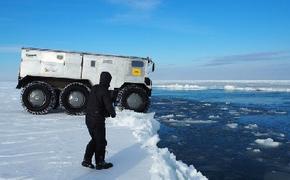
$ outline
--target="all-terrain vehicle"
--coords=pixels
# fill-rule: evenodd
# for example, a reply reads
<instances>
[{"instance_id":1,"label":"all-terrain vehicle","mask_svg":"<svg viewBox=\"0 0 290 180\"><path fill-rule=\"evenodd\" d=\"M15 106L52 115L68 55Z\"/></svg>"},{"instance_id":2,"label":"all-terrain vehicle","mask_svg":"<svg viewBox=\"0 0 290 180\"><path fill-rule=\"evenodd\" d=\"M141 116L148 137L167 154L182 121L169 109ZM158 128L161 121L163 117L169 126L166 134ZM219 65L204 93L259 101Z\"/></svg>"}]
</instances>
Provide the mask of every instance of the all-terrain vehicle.
<instances>
[{"instance_id":1,"label":"all-terrain vehicle","mask_svg":"<svg viewBox=\"0 0 290 180\"><path fill-rule=\"evenodd\" d=\"M99 77L102 72L108 72L112 75L112 79L109 90L111 91L113 102L122 109L130 109L139 112L145 112L149 109L152 86L152 82L148 76L149 72L154 72L154 63L150 58L146 58L130 56L121 56L67 51L32 48L22 48L21 53L21 61L17 89L23 88L22 93L22 106L29 112L35 114L45 114L59 106L63 107L68 114L78 115L83 114L86 107L89 92L92 86L99 83Z\"/></svg>"}]
</instances>

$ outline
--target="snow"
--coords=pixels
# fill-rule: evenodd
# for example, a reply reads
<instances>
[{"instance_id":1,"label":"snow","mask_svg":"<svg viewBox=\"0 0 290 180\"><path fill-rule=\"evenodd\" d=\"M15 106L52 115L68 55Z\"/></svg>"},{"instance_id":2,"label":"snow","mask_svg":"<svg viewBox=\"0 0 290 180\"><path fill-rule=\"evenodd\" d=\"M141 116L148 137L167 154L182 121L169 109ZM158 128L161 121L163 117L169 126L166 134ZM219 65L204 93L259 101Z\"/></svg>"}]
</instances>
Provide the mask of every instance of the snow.
<instances>
[{"instance_id":1,"label":"snow","mask_svg":"<svg viewBox=\"0 0 290 180\"><path fill-rule=\"evenodd\" d=\"M266 147L275 148L273 147L277 147L282 144L279 142L275 142L272 138L268 138L266 139L256 139L255 142L260 145Z\"/></svg>"},{"instance_id":2,"label":"snow","mask_svg":"<svg viewBox=\"0 0 290 180\"><path fill-rule=\"evenodd\" d=\"M228 127L234 129L238 127L238 124L236 123L229 123L225 125Z\"/></svg>"},{"instance_id":3,"label":"snow","mask_svg":"<svg viewBox=\"0 0 290 180\"><path fill-rule=\"evenodd\" d=\"M114 164L113 168L100 171L84 168L80 165L86 145L90 139L84 121L84 116L69 116L60 111L38 116L29 114L23 110L19 102L20 91L15 89L16 84L12 82L0 82L0 97L2 101L2 105L0 111L0 179L104 179L141 179L189 179L202 180L206 178L192 166L187 166L182 161L177 161L175 155L169 152L167 148L159 149L156 144L160 140L157 132L159 128L159 124L154 118L154 113L142 114L129 111L117 112L117 118L106 120L108 142L106 159Z\"/></svg>"}]
</instances>

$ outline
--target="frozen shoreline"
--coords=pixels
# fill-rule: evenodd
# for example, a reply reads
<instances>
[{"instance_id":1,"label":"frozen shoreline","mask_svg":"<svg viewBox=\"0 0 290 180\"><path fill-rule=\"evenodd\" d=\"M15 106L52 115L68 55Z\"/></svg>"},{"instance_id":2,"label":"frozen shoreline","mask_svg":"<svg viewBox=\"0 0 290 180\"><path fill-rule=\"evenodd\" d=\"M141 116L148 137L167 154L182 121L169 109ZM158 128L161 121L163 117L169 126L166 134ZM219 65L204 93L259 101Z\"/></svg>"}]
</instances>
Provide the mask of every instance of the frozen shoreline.
<instances>
[{"instance_id":1,"label":"frozen shoreline","mask_svg":"<svg viewBox=\"0 0 290 180\"><path fill-rule=\"evenodd\" d=\"M84 116L71 116L67 115L62 112L57 112L41 116L37 116L24 112L19 102L20 91L15 89L15 82L0 82L0 95L3 105L0 111L0 179L137 179L207 179L192 166L188 166L181 162L176 160L174 155L170 153L167 149L160 149L155 145L159 140L157 132L159 128L159 124L154 118L154 114L140 114L129 111L123 111L118 113L116 118L107 120L107 129L108 149L107 160L113 162L114 166L112 169L99 171L84 168L80 165L86 144L90 140L84 122Z\"/></svg>"}]
</instances>

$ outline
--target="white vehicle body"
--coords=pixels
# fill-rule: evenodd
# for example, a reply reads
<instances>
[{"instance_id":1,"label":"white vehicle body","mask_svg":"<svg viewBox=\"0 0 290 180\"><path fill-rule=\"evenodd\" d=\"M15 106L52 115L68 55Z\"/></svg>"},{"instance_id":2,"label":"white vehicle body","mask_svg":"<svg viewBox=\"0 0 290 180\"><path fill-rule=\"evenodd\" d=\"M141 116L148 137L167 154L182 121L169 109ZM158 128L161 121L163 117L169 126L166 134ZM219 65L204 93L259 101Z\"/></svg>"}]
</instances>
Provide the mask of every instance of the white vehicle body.
<instances>
[{"instance_id":1,"label":"white vehicle body","mask_svg":"<svg viewBox=\"0 0 290 180\"><path fill-rule=\"evenodd\" d=\"M45 88L49 91L54 91L51 95L56 97L56 102L58 102L57 91L61 92L65 91L67 87L71 85L76 86L83 86L82 89L86 88L89 90L94 85L99 84L99 80L101 72L110 72L112 79L109 89L112 91L114 103L117 101L117 96L124 101L121 96L129 94L121 91L134 91L138 94L137 89L146 91L147 97L151 96L152 83L148 76L150 71L154 71L154 63L150 58L146 58L131 56L122 56L98 54L82 52L76 52L34 48L22 48L21 55L21 61L19 73L19 79L17 87L27 89L29 85L36 91L24 93L25 97L22 99L25 107L30 106L29 104L39 100L39 98L45 101L50 95L46 92ZM130 102L136 101L136 99L128 97ZM39 114L47 113L47 111L42 111ZM41 102L38 102L37 106L41 106ZM139 99L143 96L141 92ZM81 97L70 97L77 99ZM34 113L34 110L30 110L28 111ZM87 94L86 92L82 92L83 94ZM29 109L35 109L32 107ZM84 99L87 97L82 97ZM51 104L56 104L52 102ZM139 111L144 111L140 109Z\"/></svg>"},{"instance_id":2,"label":"white vehicle body","mask_svg":"<svg viewBox=\"0 0 290 180\"><path fill-rule=\"evenodd\" d=\"M144 78L148 76L148 66L151 61L149 58L145 58L125 56L120 56L96 54L74 52L70 52L50 50L43 49L23 48L21 54L20 78L23 78L27 76L48 77L60 78L79 79L86 79L90 81L93 85L99 83L99 79L101 72L107 71L112 75L112 79L111 83L110 90L114 90L115 88L119 88L125 83L133 83L144 84ZM144 63L143 67L136 67L132 66L132 62L136 62L136 61ZM146 86L151 89L151 84Z\"/></svg>"}]
</instances>

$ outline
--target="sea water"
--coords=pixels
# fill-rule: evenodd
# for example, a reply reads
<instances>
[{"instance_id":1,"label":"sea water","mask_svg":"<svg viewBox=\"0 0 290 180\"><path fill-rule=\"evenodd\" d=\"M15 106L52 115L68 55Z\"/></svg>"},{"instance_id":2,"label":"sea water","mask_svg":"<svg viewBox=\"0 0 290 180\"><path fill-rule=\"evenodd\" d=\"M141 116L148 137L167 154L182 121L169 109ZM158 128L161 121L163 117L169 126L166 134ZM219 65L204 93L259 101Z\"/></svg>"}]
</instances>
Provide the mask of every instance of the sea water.
<instances>
[{"instance_id":1,"label":"sea water","mask_svg":"<svg viewBox=\"0 0 290 180\"><path fill-rule=\"evenodd\" d=\"M286 81L238 82L215 82L201 81L199 82L162 82L156 85L153 90L152 103L151 111L156 112L155 118L161 123L159 134L161 140L158 144L159 147L167 148L176 155L178 160L181 160L189 165L193 165L206 176L210 179L261 179L290 180L290 82Z\"/></svg>"}]
</instances>

